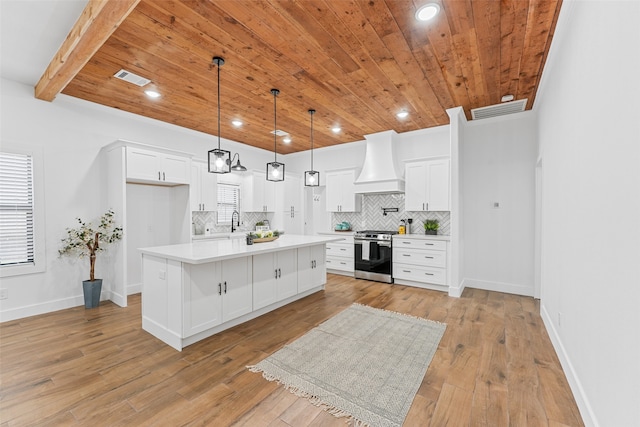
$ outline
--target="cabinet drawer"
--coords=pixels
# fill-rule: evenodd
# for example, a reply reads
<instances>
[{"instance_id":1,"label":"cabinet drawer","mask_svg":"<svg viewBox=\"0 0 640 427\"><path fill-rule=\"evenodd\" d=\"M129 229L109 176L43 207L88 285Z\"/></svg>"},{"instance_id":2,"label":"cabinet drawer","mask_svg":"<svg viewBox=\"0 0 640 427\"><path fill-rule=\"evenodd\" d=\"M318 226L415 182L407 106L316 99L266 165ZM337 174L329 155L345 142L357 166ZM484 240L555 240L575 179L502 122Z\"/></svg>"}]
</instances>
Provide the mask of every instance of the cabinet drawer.
<instances>
[{"instance_id":1,"label":"cabinet drawer","mask_svg":"<svg viewBox=\"0 0 640 427\"><path fill-rule=\"evenodd\" d=\"M397 279L409 280L418 282L433 283L433 284L446 285L446 269L424 267L420 267L413 265L398 263L393 263L393 277Z\"/></svg>"},{"instance_id":2,"label":"cabinet drawer","mask_svg":"<svg viewBox=\"0 0 640 427\"><path fill-rule=\"evenodd\" d=\"M334 243L326 243L326 252L327 256L347 257L354 258L354 244Z\"/></svg>"},{"instance_id":3,"label":"cabinet drawer","mask_svg":"<svg viewBox=\"0 0 640 427\"><path fill-rule=\"evenodd\" d=\"M446 251L436 250L418 250L411 248L406 248L402 247L398 249L393 248L393 261L399 263L408 264L417 266L438 267L442 268L446 267Z\"/></svg>"},{"instance_id":4,"label":"cabinet drawer","mask_svg":"<svg viewBox=\"0 0 640 427\"><path fill-rule=\"evenodd\" d=\"M396 238L398 239L394 239L394 248L400 248L404 247L408 248L427 249L445 251L447 247L447 241L434 240L408 239Z\"/></svg>"},{"instance_id":5,"label":"cabinet drawer","mask_svg":"<svg viewBox=\"0 0 640 427\"><path fill-rule=\"evenodd\" d=\"M353 259L350 260L346 258L327 256L326 261L326 268L329 269L344 271L349 272L354 272L354 264Z\"/></svg>"}]
</instances>

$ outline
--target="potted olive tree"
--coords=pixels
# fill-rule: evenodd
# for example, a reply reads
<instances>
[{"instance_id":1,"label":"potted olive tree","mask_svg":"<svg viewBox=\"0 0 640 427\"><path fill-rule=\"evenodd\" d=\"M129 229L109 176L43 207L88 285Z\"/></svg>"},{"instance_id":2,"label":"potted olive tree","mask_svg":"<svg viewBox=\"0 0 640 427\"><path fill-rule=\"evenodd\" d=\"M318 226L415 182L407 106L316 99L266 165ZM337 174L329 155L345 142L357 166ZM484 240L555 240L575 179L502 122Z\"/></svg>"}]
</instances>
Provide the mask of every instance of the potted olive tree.
<instances>
[{"instance_id":1,"label":"potted olive tree","mask_svg":"<svg viewBox=\"0 0 640 427\"><path fill-rule=\"evenodd\" d=\"M83 281L83 290L84 294L85 308L96 308L99 304L102 285L102 279L95 279L95 265L97 252L103 251L106 245L119 241L122 237L122 228L115 225L113 210L109 210L100 218L98 226L91 223L86 223L79 218L77 218L80 227L74 228L67 228L67 237L61 240L63 245L59 252L59 256L76 254L80 257L88 256L90 264L90 279Z\"/></svg>"},{"instance_id":2,"label":"potted olive tree","mask_svg":"<svg viewBox=\"0 0 640 427\"><path fill-rule=\"evenodd\" d=\"M436 235L439 228L439 221L436 219L428 219L423 222L426 236L427 235Z\"/></svg>"}]
</instances>

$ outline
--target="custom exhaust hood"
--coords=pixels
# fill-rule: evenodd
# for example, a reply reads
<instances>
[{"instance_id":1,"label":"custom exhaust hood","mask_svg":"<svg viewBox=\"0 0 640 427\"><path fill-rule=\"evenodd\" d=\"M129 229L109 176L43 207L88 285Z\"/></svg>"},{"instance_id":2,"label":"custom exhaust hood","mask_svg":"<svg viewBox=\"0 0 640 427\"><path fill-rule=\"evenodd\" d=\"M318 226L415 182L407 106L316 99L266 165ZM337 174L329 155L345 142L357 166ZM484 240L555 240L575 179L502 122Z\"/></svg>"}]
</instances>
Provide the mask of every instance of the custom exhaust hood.
<instances>
[{"instance_id":1,"label":"custom exhaust hood","mask_svg":"<svg viewBox=\"0 0 640 427\"><path fill-rule=\"evenodd\" d=\"M394 147L397 143L398 135L395 131L391 130L368 135L365 135L366 143L366 149L365 158L361 172L355 182L355 189L356 193L404 193L405 185L403 174L398 171Z\"/></svg>"}]
</instances>

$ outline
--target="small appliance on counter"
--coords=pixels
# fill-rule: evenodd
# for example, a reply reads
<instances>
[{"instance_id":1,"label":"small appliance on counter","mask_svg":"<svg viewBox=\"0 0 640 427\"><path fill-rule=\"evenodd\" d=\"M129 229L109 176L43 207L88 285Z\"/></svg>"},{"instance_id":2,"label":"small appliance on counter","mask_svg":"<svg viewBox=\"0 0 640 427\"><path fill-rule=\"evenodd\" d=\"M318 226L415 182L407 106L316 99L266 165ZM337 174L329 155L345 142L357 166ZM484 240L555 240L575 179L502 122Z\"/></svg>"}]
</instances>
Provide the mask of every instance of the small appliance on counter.
<instances>
[{"instance_id":1,"label":"small appliance on counter","mask_svg":"<svg viewBox=\"0 0 640 427\"><path fill-rule=\"evenodd\" d=\"M343 222L336 225L334 230L337 231L351 231L351 225L349 222L345 221L343 221Z\"/></svg>"}]
</instances>

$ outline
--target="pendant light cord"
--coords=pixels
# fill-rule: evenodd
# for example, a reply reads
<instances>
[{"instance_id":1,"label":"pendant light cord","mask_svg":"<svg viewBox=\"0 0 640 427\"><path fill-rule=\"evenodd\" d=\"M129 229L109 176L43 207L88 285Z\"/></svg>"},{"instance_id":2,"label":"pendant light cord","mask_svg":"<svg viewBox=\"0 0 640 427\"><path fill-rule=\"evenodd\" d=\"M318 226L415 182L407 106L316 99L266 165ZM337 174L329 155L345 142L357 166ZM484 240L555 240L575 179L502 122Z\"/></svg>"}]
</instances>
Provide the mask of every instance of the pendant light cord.
<instances>
[{"instance_id":1,"label":"pendant light cord","mask_svg":"<svg viewBox=\"0 0 640 427\"><path fill-rule=\"evenodd\" d=\"M277 114L277 105L276 101L278 93L280 92L276 89L272 89L271 91L274 96L274 163L277 163L277 122L276 118Z\"/></svg>"},{"instance_id":2,"label":"pendant light cord","mask_svg":"<svg viewBox=\"0 0 640 427\"><path fill-rule=\"evenodd\" d=\"M220 109L221 111L220 104L220 68L221 64L219 60L218 62L217 73L217 106L218 106L217 110L217 114L218 136L218 150L220 150L220 142L221 138L220 134L221 118Z\"/></svg>"},{"instance_id":3,"label":"pendant light cord","mask_svg":"<svg viewBox=\"0 0 640 427\"><path fill-rule=\"evenodd\" d=\"M313 131L313 116L315 112L315 110L309 110L309 111L311 118L311 164L311 168L312 172L314 170L313 165L313 152L314 148Z\"/></svg>"}]
</instances>

